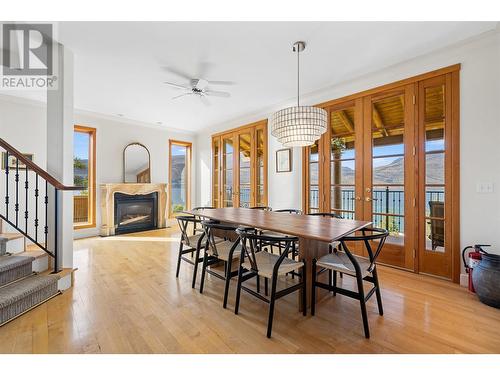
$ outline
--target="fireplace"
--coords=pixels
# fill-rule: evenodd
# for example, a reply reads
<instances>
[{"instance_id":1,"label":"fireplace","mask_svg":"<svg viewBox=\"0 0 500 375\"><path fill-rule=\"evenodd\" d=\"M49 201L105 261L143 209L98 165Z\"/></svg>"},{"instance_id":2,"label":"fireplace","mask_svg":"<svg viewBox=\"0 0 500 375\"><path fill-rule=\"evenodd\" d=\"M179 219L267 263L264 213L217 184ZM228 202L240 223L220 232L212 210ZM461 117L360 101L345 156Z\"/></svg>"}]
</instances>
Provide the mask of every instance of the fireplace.
<instances>
[{"instance_id":1,"label":"fireplace","mask_svg":"<svg viewBox=\"0 0 500 375\"><path fill-rule=\"evenodd\" d=\"M158 228L158 193L154 192L149 194L139 195L124 194L116 192L114 195L114 212L115 234L119 234L149 230Z\"/></svg>"}]
</instances>

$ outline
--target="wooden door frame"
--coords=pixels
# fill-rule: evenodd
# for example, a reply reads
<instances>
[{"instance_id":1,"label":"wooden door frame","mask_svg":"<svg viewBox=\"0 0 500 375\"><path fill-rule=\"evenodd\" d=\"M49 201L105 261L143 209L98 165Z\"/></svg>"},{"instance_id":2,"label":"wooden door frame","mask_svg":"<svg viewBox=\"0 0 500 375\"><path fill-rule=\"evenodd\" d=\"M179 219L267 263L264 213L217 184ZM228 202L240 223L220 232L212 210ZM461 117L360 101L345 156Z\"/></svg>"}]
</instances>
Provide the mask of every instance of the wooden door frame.
<instances>
[{"instance_id":1,"label":"wooden door frame","mask_svg":"<svg viewBox=\"0 0 500 375\"><path fill-rule=\"evenodd\" d=\"M90 140L90 144L89 157L92 159L89 165L89 180L88 184L89 196L89 213L88 215L90 220L86 223L81 224L77 224L73 223L73 227L75 230L92 228L96 227L96 159L96 128L77 124L74 127L74 132L86 133L89 134Z\"/></svg>"},{"instance_id":2,"label":"wooden door frame","mask_svg":"<svg viewBox=\"0 0 500 375\"><path fill-rule=\"evenodd\" d=\"M417 248L415 228L419 219L416 216L416 204L417 200L416 191L416 156L414 152L416 145L415 115L416 109L416 83L408 83L406 85L392 88L365 96L363 100L364 104L364 111L363 132L364 140L363 157L365 166L373 166L373 142L372 115L373 103L380 100L398 95L404 95L404 134L403 138L404 150L404 211L403 215L405 230L402 248L404 259L399 265L390 265L397 267L416 272L415 266L416 262ZM373 216L373 202L365 200L368 198L373 199L373 167L364 167L363 202L363 220L371 221ZM397 251L402 245L392 244L386 240L385 248L391 250ZM370 188L370 194L365 190Z\"/></svg>"},{"instance_id":3,"label":"wooden door frame","mask_svg":"<svg viewBox=\"0 0 500 375\"><path fill-rule=\"evenodd\" d=\"M248 134L250 137L250 187L249 206L251 207L255 205L255 157L256 153L255 136L255 128L250 127L246 127L242 129L235 132L236 144L234 148L235 152L235 157L233 167L233 180L235 183L234 187L237 189L235 193L235 198L233 204L234 207L240 207L240 141L240 137L245 134Z\"/></svg>"},{"instance_id":4,"label":"wooden door frame","mask_svg":"<svg viewBox=\"0 0 500 375\"><path fill-rule=\"evenodd\" d=\"M264 179L263 184L264 188L263 201L266 206L268 203L268 160L269 156L268 151L268 121L266 119L214 134L210 137L212 141L211 146L211 166L212 170L211 179L211 204L214 205L213 197L214 193L213 177L214 139L219 139L220 149L218 162L220 167L219 174L219 207L223 207L223 200L224 196L223 185L223 157L224 149L223 145L224 139L232 138L233 142L233 182L232 186L233 192L232 199L234 208L239 206L239 196L234 193L239 190L239 135L245 133L250 133L251 139L251 165L250 177L251 181L250 206L256 205L257 173L257 131L262 129L263 135L263 156L264 166L263 177Z\"/></svg>"},{"instance_id":5,"label":"wooden door frame","mask_svg":"<svg viewBox=\"0 0 500 375\"><path fill-rule=\"evenodd\" d=\"M172 211L172 197L171 193L172 189L172 185L171 181L172 175L172 145L177 145L186 147L188 154L186 158L187 160L187 171L186 204L186 210L191 209L191 189L192 153L192 142L188 142L186 141L169 139L168 165L168 217L172 218L175 216Z\"/></svg>"},{"instance_id":6,"label":"wooden door frame","mask_svg":"<svg viewBox=\"0 0 500 375\"><path fill-rule=\"evenodd\" d=\"M418 187L424 187L419 191L418 218L418 246L419 262L423 262L423 257L426 250L425 224L425 127L423 115L425 109L425 87L441 84L445 86L445 139L445 213L445 247L449 248L449 255L448 259L451 269L450 275L452 282L460 283L460 163L459 134L460 130L459 123L459 71L453 71L441 76L428 78L419 82L418 91L419 112L418 116L419 158Z\"/></svg>"},{"instance_id":7,"label":"wooden door frame","mask_svg":"<svg viewBox=\"0 0 500 375\"><path fill-rule=\"evenodd\" d=\"M222 151L222 136L212 136L211 139L211 172L211 201L210 206L217 208L221 207L222 191L221 185L222 177L222 155L221 157ZM215 157L214 144L216 140L219 146L219 151L217 155L217 161L218 169L217 180L218 178L217 184L218 188L217 191L214 191L214 163ZM217 201L219 202L216 206L214 199L214 194L217 194Z\"/></svg>"},{"instance_id":8,"label":"wooden door frame","mask_svg":"<svg viewBox=\"0 0 500 375\"><path fill-rule=\"evenodd\" d=\"M365 109L367 97L386 91L396 90L406 86L413 85L413 94L418 105L414 105L413 117L414 130L413 141L416 155L413 157L413 149L409 154L413 159L414 170L410 178L414 178L412 184L415 201L415 209L414 216L419 224L421 220L418 215L421 210L422 198L417 195L421 161L414 160L422 158L422 145L418 134L420 121L418 112L421 106L418 89L419 82L436 77L445 76L448 89L446 99L450 107L448 111L450 118L449 141L451 145L450 152L449 173L451 204L449 211L451 216L449 233L451 231L449 241L451 249L452 282L459 283L460 276L460 172L460 151L459 147L460 119L460 106L459 75L462 64L456 64L450 66L373 88L332 100L315 105L325 109L354 100L361 100ZM302 152L302 208L304 212L308 212L309 206L309 147L303 147ZM419 260L421 229L417 229L414 240L416 256L413 267L413 272L419 272ZM363 108L362 123L370 122L371 111L368 115ZM363 132L363 144L372 140ZM319 154L321 151L321 145L327 141L323 140L320 144ZM363 164L372 160L367 161L365 154ZM320 188L326 189L324 185L320 183ZM405 259L405 266L412 266L407 264ZM407 172L405 167L405 180ZM412 201L409 206L414 206ZM322 196L320 192L320 200Z\"/></svg>"}]
</instances>

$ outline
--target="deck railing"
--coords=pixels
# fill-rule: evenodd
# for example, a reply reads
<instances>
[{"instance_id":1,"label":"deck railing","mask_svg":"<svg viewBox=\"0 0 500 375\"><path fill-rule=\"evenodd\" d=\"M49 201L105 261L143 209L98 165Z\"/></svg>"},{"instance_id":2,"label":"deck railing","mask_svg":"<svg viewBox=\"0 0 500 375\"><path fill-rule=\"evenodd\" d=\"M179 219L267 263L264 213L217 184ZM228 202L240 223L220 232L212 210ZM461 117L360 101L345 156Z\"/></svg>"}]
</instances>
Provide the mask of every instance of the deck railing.
<instances>
[{"instance_id":1,"label":"deck railing","mask_svg":"<svg viewBox=\"0 0 500 375\"><path fill-rule=\"evenodd\" d=\"M404 233L404 190L391 189L389 186L380 188L375 187L372 193L373 209L373 220L374 226L385 228L391 232L396 233ZM355 193L354 189L342 189L339 202L334 207L342 211L341 214L347 219L354 219L355 203ZM444 201L444 191L440 190L434 190L430 191L426 191L425 200L425 206L428 211L429 201ZM310 207L319 207L319 193L318 189L310 189ZM334 199L332 196L332 203Z\"/></svg>"}]
</instances>

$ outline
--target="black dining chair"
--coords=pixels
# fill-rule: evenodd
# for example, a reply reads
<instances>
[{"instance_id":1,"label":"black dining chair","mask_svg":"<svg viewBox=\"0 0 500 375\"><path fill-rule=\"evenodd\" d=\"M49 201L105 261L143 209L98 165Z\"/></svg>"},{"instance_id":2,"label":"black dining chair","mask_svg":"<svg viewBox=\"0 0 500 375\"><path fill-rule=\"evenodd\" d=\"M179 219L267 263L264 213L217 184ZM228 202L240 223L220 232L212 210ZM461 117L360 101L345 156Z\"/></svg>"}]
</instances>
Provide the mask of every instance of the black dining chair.
<instances>
[{"instance_id":1,"label":"black dining chair","mask_svg":"<svg viewBox=\"0 0 500 375\"><path fill-rule=\"evenodd\" d=\"M328 217L333 218L342 219L344 218L340 215L335 213L327 212L317 212L313 213L310 213L307 215L312 216L317 216Z\"/></svg>"},{"instance_id":2,"label":"black dining chair","mask_svg":"<svg viewBox=\"0 0 500 375\"><path fill-rule=\"evenodd\" d=\"M327 217L337 219L343 219L343 218L340 214L329 212L317 212L315 213L310 213L307 215L312 216L316 216ZM339 247L340 246L340 242L339 241L335 241L329 244L329 253L331 254L334 250L334 249ZM329 284L332 285L333 281L333 271L329 270ZM342 278L342 274L340 274L341 279Z\"/></svg>"},{"instance_id":3,"label":"black dining chair","mask_svg":"<svg viewBox=\"0 0 500 375\"><path fill-rule=\"evenodd\" d=\"M377 300L379 315L383 316L383 308L379 282L377 272L376 261L382 250L389 232L385 229L371 228L360 229L361 235L351 235L341 238L340 242L342 250L336 250L331 254L325 255L318 259L313 259L312 270L312 285L311 308L311 314L315 316L315 300L316 288L320 288L332 291L335 295L338 293L358 300L360 304L363 322L365 337L370 337L367 315L366 303L375 292ZM357 292L342 288L337 287L336 276L337 272L355 277L357 284ZM364 242L369 257L366 258L351 254L345 242L358 242L360 241ZM333 285L328 285L317 281L317 276L327 270L333 271ZM368 281L374 285L366 295L363 286L363 281ZM378 244L374 253L372 249L372 244Z\"/></svg>"},{"instance_id":4,"label":"black dining chair","mask_svg":"<svg viewBox=\"0 0 500 375\"><path fill-rule=\"evenodd\" d=\"M200 257L200 252L203 245L203 240L205 236L205 232L198 233L193 229L193 234L189 234L189 225L201 224L203 220L200 218L190 215L181 215L176 217L181 233L178 255L176 273L176 278L179 277L181 262L182 260L194 266L194 269L192 281L192 288L195 288L198 264L204 260ZM216 241L220 242L225 240L222 238L217 238ZM191 254L191 259L183 256L187 254Z\"/></svg>"},{"instance_id":5,"label":"black dining chair","mask_svg":"<svg viewBox=\"0 0 500 375\"><path fill-rule=\"evenodd\" d=\"M272 211L272 208L268 206L256 206L252 207L249 207L249 209L261 210L266 211Z\"/></svg>"},{"instance_id":6,"label":"black dining chair","mask_svg":"<svg viewBox=\"0 0 500 375\"><path fill-rule=\"evenodd\" d=\"M196 214L196 211L199 211L207 209L215 209L215 207L207 206L199 206L191 209L192 212L193 210ZM195 222L193 225L193 234L194 236L197 232L201 232L200 233L204 231L202 227L197 227L197 223ZM195 214L194 216L200 217Z\"/></svg>"},{"instance_id":7,"label":"black dining chair","mask_svg":"<svg viewBox=\"0 0 500 375\"><path fill-rule=\"evenodd\" d=\"M275 210L272 212L282 213L286 213L294 215L302 215L302 211L298 209L277 209L279 210ZM276 236L285 236L287 235L282 233L271 231L262 231L262 234ZM298 246L294 248L293 254L290 254L294 260L298 257ZM281 247L280 246L279 251L280 255L282 251ZM295 276L293 272L292 274L292 278Z\"/></svg>"},{"instance_id":8,"label":"black dining chair","mask_svg":"<svg viewBox=\"0 0 500 375\"><path fill-rule=\"evenodd\" d=\"M296 261L287 257L297 243L298 238L293 236L281 237L267 236L258 234L257 230L253 228L238 228L236 231L240 237L241 245L241 250L235 307L235 314L238 314L240 301L241 291L245 291L257 298L269 304L269 310L267 332L267 338L271 337L275 304L276 300L298 290L302 290L303 315L305 316L307 312L306 303L306 266L305 261ZM243 283L255 277L257 278L262 277L271 281L271 290L270 297L267 299L267 292L263 295L243 285ZM301 276L299 282L282 290L277 291L277 282L279 277L301 269ZM285 244L282 254L278 256L267 251L267 246L274 243L276 245L281 242Z\"/></svg>"},{"instance_id":9,"label":"black dining chair","mask_svg":"<svg viewBox=\"0 0 500 375\"><path fill-rule=\"evenodd\" d=\"M298 209L280 209L272 211L275 212L282 212L292 214L302 215L302 211Z\"/></svg>"},{"instance_id":10,"label":"black dining chair","mask_svg":"<svg viewBox=\"0 0 500 375\"><path fill-rule=\"evenodd\" d=\"M226 308L229 288L231 278L238 275L238 270L232 270L233 260L238 259L241 254L241 248L239 235L233 242L228 237L223 241L218 241L216 234L232 232L236 232L237 226L226 224L222 224L216 221L204 221L202 224L204 230L206 242L202 270L200 285L200 293L203 293L205 279L206 273L216 277L225 281L224 295L223 300L223 308ZM224 274L222 275L208 268L221 262L221 260L224 264Z\"/></svg>"}]
</instances>

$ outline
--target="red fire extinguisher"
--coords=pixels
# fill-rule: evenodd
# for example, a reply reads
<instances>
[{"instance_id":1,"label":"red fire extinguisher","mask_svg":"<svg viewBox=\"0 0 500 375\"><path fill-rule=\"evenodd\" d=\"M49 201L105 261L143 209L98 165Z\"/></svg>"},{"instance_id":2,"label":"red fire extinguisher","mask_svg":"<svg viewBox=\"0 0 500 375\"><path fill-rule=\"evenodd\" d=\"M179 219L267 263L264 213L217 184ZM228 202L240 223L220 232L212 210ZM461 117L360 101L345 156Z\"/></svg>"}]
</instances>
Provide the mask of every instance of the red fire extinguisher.
<instances>
[{"instance_id":1,"label":"red fire extinguisher","mask_svg":"<svg viewBox=\"0 0 500 375\"><path fill-rule=\"evenodd\" d=\"M462 258L466 271L468 274L468 287L469 291L475 293L474 286L472 280L473 269L480 263L481 259L481 254L488 254L482 247L492 246L490 245L483 245L477 244L473 246L468 246L463 249L462 254ZM466 252L470 249L474 249L468 253L468 264L465 257Z\"/></svg>"}]
</instances>

